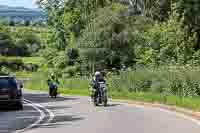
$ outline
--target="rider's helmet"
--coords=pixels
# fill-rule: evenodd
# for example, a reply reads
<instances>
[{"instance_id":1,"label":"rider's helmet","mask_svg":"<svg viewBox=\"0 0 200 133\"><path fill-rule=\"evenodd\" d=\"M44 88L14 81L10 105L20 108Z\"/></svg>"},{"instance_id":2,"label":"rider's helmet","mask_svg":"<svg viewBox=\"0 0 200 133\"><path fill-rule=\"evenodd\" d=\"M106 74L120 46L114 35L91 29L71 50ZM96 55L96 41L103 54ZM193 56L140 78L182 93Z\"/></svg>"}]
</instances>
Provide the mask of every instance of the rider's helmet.
<instances>
[{"instance_id":1,"label":"rider's helmet","mask_svg":"<svg viewBox=\"0 0 200 133\"><path fill-rule=\"evenodd\" d=\"M51 78L54 79L55 79L55 75L53 74L51 74Z\"/></svg>"},{"instance_id":2,"label":"rider's helmet","mask_svg":"<svg viewBox=\"0 0 200 133\"><path fill-rule=\"evenodd\" d=\"M101 75L102 77L101 72L97 71L96 71L95 74L95 79L97 80L101 79Z\"/></svg>"},{"instance_id":3,"label":"rider's helmet","mask_svg":"<svg viewBox=\"0 0 200 133\"><path fill-rule=\"evenodd\" d=\"M97 71L95 73L95 77L97 77L101 76L101 72Z\"/></svg>"}]
</instances>

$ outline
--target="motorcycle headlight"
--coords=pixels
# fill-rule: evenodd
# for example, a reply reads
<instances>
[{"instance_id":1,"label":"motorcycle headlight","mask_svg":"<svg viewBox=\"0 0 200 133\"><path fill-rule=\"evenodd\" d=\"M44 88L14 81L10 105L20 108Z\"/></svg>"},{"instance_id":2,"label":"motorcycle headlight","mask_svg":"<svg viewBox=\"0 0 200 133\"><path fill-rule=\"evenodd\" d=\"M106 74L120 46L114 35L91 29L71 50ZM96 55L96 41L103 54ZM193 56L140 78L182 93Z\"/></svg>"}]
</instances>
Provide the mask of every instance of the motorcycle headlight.
<instances>
[{"instance_id":1,"label":"motorcycle headlight","mask_svg":"<svg viewBox=\"0 0 200 133\"><path fill-rule=\"evenodd\" d=\"M17 90L20 91L21 91L21 87L19 86L17 86Z\"/></svg>"}]
</instances>

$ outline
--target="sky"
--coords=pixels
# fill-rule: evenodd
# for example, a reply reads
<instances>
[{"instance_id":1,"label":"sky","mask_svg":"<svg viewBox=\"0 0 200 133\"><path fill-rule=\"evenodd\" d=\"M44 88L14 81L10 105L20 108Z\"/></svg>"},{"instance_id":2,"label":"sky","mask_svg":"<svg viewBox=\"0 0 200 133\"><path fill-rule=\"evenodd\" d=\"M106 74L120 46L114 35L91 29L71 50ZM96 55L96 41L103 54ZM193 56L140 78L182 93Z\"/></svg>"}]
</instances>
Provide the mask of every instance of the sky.
<instances>
[{"instance_id":1,"label":"sky","mask_svg":"<svg viewBox=\"0 0 200 133\"><path fill-rule=\"evenodd\" d=\"M34 8L37 8L37 5L35 4L36 0L0 0L0 5L12 6L17 7Z\"/></svg>"}]
</instances>

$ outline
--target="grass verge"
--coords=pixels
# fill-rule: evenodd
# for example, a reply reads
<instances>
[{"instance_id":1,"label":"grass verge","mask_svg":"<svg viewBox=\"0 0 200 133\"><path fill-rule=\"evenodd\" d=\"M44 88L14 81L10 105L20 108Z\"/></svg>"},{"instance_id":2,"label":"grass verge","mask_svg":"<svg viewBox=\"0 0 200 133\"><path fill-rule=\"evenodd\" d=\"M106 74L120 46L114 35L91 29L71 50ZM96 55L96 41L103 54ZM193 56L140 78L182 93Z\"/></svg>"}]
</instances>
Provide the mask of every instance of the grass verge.
<instances>
[{"instance_id":1,"label":"grass verge","mask_svg":"<svg viewBox=\"0 0 200 133\"><path fill-rule=\"evenodd\" d=\"M138 93L125 93L111 92L111 97L114 99L132 100L136 101L140 101L150 103L157 103L169 105L174 106L180 107L188 109L195 111L200 111L200 98L198 97L191 97L193 98L187 97L183 98L178 96L171 95L167 96L163 96L159 94L153 93L142 93L144 92Z\"/></svg>"},{"instance_id":2,"label":"grass verge","mask_svg":"<svg viewBox=\"0 0 200 133\"><path fill-rule=\"evenodd\" d=\"M169 96L163 96L159 94L153 93L140 92L136 93L120 92L109 92L109 97L113 99L117 99L128 100L138 101L150 103L158 103L162 104L171 105L184 108L193 110L194 111L200 111L200 98L198 97L192 97L194 98L186 97L184 98L176 96L171 95ZM76 95L85 96L89 96L89 90L87 89L68 89L60 88L59 91L60 94L69 95ZM48 91L48 89L40 89L42 88L34 89L30 89L29 87L29 90L44 91Z\"/></svg>"}]
</instances>

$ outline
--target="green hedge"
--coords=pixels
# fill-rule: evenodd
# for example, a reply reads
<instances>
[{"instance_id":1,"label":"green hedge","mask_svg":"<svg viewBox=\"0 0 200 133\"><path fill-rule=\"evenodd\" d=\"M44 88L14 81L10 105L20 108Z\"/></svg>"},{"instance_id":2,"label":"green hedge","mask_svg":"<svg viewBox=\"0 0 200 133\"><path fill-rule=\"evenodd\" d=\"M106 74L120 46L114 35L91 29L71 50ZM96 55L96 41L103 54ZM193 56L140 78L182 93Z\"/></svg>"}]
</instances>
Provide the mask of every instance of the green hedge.
<instances>
[{"instance_id":1,"label":"green hedge","mask_svg":"<svg viewBox=\"0 0 200 133\"><path fill-rule=\"evenodd\" d=\"M10 70L11 71L25 71L23 70L28 71L33 71L31 72L36 71L37 71L37 70L39 66L36 64L28 63L24 63L24 59L20 57L10 57L0 56L0 68L3 68L4 67Z\"/></svg>"}]
</instances>

